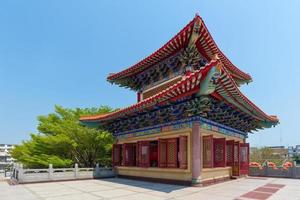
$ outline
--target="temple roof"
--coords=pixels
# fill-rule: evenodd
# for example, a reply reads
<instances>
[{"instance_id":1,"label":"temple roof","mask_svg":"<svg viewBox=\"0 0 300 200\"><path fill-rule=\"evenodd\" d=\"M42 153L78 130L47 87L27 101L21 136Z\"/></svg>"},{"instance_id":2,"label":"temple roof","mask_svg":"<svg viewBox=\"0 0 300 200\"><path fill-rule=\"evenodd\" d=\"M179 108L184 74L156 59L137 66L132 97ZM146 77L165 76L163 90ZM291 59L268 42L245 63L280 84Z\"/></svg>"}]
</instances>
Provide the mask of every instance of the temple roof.
<instances>
[{"instance_id":1,"label":"temple roof","mask_svg":"<svg viewBox=\"0 0 300 200\"><path fill-rule=\"evenodd\" d=\"M190 95L197 92L199 89L201 78L205 77L210 68L216 65L217 61L213 60L208 64L206 65L205 69L195 71L195 72L187 76L183 77L183 79L179 81L175 84L160 92L135 104L125 108L116 111L109 114L102 115L88 116L84 116L79 119L82 121L99 121L111 119L121 117L119 116L124 116L131 113L141 111L148 108L152 107L155 105L174 98L182 97L185 95Z\"/></svg>"},{"instance_id":2,"label":"temple roof","mask_svg":"<svg viewBox=\"0 0 300 200\"><path fill-rule=\"evenodd\" d=\"M244 95L242 93L233 79L231 74L229 71L221 60L212 60L202 68L200 69L185 75L180 81L157 94L143 100L138 103L108 114L91 116L84 116L79 119L83 122L100 122L111 121L126 117L133 116L153 110L156 106L160 106L185 97L195 95L208 95L212 96L218 100L226 103L238 111L238 112L245 113L259 123L258 128L265 127L269 127L278 123L279 121L277 117L268 115L261 110ZM215 86L213 90L210 90L208 85L215 81ZM213 75L219 73L219 77L214 80Z\"/></svg>"},{"instance_id":3,"label":"temple roof","mask_svg":"<svg viewBox=\"0 0 300 200\"><path fill-rule=\"evenodd\" d=\"M173 55L182 49L186 48L190 44L191 38L193 35L193 31L197 30L197 38L193 42L196 46L201 55L203 55L209 62L217 56L223 64L224 66L238 84L247 82L251 82L252 79L250 75L242 71L233 64L222 52L218 47L208 30L204 22L200 16L196 15L194 19L188 24L177 34L169 41L159 49L147 57L143 59L139 62L120 72L111 74L107 77L108 81L121 85L125 84L120 80L128 78L150 68L154 65Z\"/></svg>"}]
</instances>

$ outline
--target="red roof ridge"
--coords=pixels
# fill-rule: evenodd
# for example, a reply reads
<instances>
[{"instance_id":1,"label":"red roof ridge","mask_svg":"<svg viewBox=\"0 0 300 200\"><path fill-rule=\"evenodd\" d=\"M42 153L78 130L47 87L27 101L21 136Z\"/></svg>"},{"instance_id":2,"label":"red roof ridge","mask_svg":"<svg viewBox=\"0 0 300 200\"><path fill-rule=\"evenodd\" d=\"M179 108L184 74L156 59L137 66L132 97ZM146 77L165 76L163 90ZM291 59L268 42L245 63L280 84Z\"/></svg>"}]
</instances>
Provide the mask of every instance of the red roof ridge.
<instances>
[{"instance_id":1,"label":"red roof ridge","mask_svg":"<svg viewBox=\"0 0 300 200\"><path fill-rule=\"evenodd\" d=\"M244 72L234 65L225 55L220 49L213 38L208 30L207 25L206 27L204 20L199 16L195 16L198 17L203 25L207 34L211 39L212 43L213 43L217 50L220 55L219 56L223 64L227 66L228 65L231 71L233 71L237 72L244 78L250 81L252 80L252 76L251 78L250 74ZM210 45L212 45L211 43Z\"/></svg>"},{"instance_id":2,"label":"red roof ridge","mask_svg":"<svg viewBox=\"0 0 300 200\"><path fill-rule=\"evenodd\" d=\"M135 70L135 68L138 68L141 63L147 61L145 60L149 59L159 52L163 49L165 48L173 41L182 33L188 28L192 26L193 26L194 21L196 17L192 20L182 29L174 36L165 44L160 48L154 52L137 63L126 69L116 73L112 73L106 78L109 80L115 79L116 77L125 73L125 72Z\"/></svg>"},{"instance_id":3,"label":"red roof ridge","mask_svg":"<svg viewBox=\"0 0 300 200\"><path fill-rule=\"evenodd\" d=\"M116 111L113 112L105 113L94 115L88 115L82 116L81 115L80 120L92 120L93 118L104 117L113 113L116 112Z\"/></svg>"},{"instance_id":4,"label":"red roof ridge","mask_svg":"<svg viewBox=\"0 0 300 200\"><path fill-rule=\"evenodd\" d=\"M263 111L257 106L247 97L241 92L238 86L234 80L233 79L230 73L229 74L227 70L222 64L222 68L223 70L229 78L229 79L233 85L235 90L242 99L246 102L252 107L265 118L269 120L274 122L278 122L280 120L277 117L277 116L267 114Z\"/></svg>"},{"instance_id":5,"label":"red roof ridge","mask_svg":"<svg viewBox=\"0 0 300 200\"><path fill-rule=\"evenodd\" d=\"M191 21L164 45L153 53L143 59L137 63L119 72L115 73L110 73L106 80L111 81L118 78L121 76L125 77L130 76L129 72L136 71L132 73L139 73L139 68L143 66L145 67L140 70L144 70L151 66L152 66L158 62L160 62L156 60L162 60L168 57L177 51L182 48L183 43L189 42L187 41L180 41L180 47L174 47L174 43L179 42L176 40L180 40L180 37L185 37L189 34L191 33L194 26L195 22L200 21L201 26L200 27L201 31L204 31L205 37L201 39L205 39L211 40L207 43L207 47L219 55L220 59L225 66L232 72L234 72L234 75L239 78L247 81L251 81L252 79L250 75L244 72L238 68L234 65L232 63L223 53L219 48L208 30L202 18L196 13L196 14L192 21ZM188 35L188 41L191 35ZM198 38L199 39L202 37Z\"/></svg>"}]
</instances>

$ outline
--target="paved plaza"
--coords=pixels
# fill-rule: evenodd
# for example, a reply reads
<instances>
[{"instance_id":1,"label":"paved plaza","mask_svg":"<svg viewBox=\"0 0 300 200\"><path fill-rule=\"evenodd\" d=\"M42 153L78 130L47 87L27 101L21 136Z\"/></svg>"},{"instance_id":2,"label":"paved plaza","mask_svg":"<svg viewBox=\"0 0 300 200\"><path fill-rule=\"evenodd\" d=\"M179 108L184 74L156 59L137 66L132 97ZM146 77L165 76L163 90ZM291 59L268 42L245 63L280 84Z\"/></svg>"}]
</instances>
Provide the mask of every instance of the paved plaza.
<instances>
[{"instance_id":1,"label":"paved plaza","mask_svg":"<svg viewBox=\"0 0 300 200\"><path fill-rule=\"evenodd\" d=\"M102 199L129 200L133 199L138 200L182 199L191 200L205 199L212 200L240 200L253 199L300 200L300 180L294 179L257 178L246 178L235 180L206 187L188 187L175 185L155 183L123 179L113 178L114 179L90 180L72 181L15 185L9 185L3 181L0 182L0 199L3 200L95 200Z\"/></svg>"}]
</instances>

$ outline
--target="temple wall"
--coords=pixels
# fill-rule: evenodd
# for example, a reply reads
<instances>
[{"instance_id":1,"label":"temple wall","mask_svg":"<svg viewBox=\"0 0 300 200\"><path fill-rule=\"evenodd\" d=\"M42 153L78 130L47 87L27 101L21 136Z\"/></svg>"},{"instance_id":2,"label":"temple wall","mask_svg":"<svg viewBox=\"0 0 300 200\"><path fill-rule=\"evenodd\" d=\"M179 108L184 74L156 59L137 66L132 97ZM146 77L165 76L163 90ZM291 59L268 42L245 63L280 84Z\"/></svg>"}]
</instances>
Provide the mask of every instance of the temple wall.
<instances>
[{"instance_id":1,"label":"temple wall","mask_svg":"<svg viewBox=\"0 0 300 200\"><path fill-rule=\"evenodd\" d=\"M154 140L172 138L182 136L187 136L188 145L187 148L188 169L170 168L145 167L125 166L116 166L116 170L118 175L134 177L146 178L157 179L162 179L182 181L192 181L193 170L192 161L193 157L192 153L193 151L192 139L193 129L189 127L174 130L163 127L161 133L156 133L140 136L131 136L122 138L122 137L117 140L117 144L130 143L134 143L140 141L152 141ZM244 139L242 138L224 134L220 132L213 130L209 130L202 128L200 128L201 135L200 140L200 174L199 178L201 179L200 182L214 182L227 179L232 176L232 167L223 167L207 168L203 168L203 161L202 157L203 149L203 144L202 137L208 135L213 135L214 138L226 138L226 140L230 140L239 141L240 143L244 143Z\"/></svg>"},{"instance_id":2,"label":"temple wall","mask_svg":"<svg viewBox=\"0 0 300 200\"><path fill-rule=\"evenodd\" d=\"M189 170L178 169L162 168L153 168L129 167L125 167L119 166L121 167L117 167L117 171L118 175L128 176L139 177L143 177L159 179L175 180L184 181L191 181L191 171Z\"/></svg>"},{"instance_id":3,"label":"temple wall","mask_svg":"<svg viewBox=\"0 0 300 200\"><path fill-rule=\"evenodd\" d=\"M226 140L231 140L238 141L242 143L244 143L244 140L241 138L231 136L220 133L220 132L208 130L201 128L202 136L209 135L213 135L214 138L226 138Z\"/></svg>"},{"instance_id":4,"label":"temple wall","mask_svg":"<svg viewBox=\"0 0 300 200\"><path fill-rule=\"evenodd\" d=\"M202 169L201 178L202 181L207 181L217 179L227 178L231 177L232 168L230 167L219 167L217 168L206 168Z\"/></svg>"},{"instance_id":5,"label":"temple wall","mask_svg":"<svg viewBox=\"0 0 300 200\"><path fill-rule=\"evenodd\" d=\"M187 169L171 168L158 168L150 167L146 168L140 167L130 167L120 166L116 167L118 175L137 177L142 177L158 179L163 179L183 181L191 181L192 172L191 171L191 134L192 131L191 128L185 128L183 129L168 131L164 131L160 133L142 136L123 139L120 139L116 142L119 144L134 142L141 141L141 140L145 141L149 140L150 141L154 140L172 138L182 136L187 136L188 145L187 149L188 167Z\"/></svg>"}]
</instances>

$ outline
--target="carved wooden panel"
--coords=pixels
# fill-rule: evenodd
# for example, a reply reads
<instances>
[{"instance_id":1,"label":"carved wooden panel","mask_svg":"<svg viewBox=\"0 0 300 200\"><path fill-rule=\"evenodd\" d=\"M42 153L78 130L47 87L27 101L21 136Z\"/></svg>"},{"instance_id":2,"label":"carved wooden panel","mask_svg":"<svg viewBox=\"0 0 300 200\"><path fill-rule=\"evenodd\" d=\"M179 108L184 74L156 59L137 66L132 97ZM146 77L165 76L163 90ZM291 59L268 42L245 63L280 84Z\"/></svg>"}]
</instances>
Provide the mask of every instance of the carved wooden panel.
<instances>
[{"instance_id":1,"label":"carved wooden panel","mask_svg":"<svg viewBox=\"0 0 300 200\"><path fill-rule=\"evenodd\" d=\"M179 162L179 167L183 169L186 169L188 165L187 154L187 144L188 146L187 136L180 136L179 141L179 158L178 156Z\"/></svg>"},{"instance_id":2,"label":"carved wooden panel","mask_svg":"<svg viewBox=\"0 0 300 200\"><path fill-rule=\"evenodd\" d=\"M213 135L208 135L210 136L203 136L203 167L206 168L212 168L213 166Z\"/></svg>"}]
</instances>

